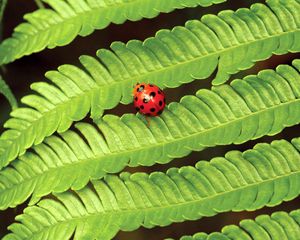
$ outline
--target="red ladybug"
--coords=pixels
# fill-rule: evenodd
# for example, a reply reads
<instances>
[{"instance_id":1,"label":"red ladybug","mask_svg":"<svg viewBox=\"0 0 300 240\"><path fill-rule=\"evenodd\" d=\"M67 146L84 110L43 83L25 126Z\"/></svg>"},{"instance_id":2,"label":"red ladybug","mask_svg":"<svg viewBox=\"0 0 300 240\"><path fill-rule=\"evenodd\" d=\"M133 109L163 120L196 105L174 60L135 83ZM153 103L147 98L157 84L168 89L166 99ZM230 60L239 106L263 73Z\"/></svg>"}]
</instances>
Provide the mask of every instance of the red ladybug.
<instances>
[{"instance_id":1,"label":"red ladybug","mask_svg":"<svg viewBox=\"0 0 300 240\"><path fill-rule=\"evenodd\" d=\"M160 115L163 111L166 103L165 99L165 95L163 91L158 87L152 84L141 83L140 85L138 82L134 88L133 92L134 98L134 105L137 111L147 116L156 116Z\"/></svg>"}]
</instances>

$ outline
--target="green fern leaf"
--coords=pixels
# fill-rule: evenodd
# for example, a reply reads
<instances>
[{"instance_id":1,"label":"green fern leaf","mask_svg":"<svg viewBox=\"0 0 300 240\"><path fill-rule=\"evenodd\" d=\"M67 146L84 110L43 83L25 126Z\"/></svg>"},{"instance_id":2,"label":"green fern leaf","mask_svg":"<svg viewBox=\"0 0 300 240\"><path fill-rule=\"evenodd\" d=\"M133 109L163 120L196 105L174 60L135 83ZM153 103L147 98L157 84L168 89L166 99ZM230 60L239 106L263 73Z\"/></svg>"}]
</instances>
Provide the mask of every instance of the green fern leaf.
<instances>
[{"instance_id":1,"label":"green fern leaf","mask_svg":"<svg viewBox=\"0 0 300 240\"><path fill-rule=\"evenodd\" d=\"M11 90L4 80L2 78L0 74L0 93L2 93L6 98L9 102L12 108L12 109L16 109L18 106L17 101L15 97L11 91Z\"/></svg>"},{"instance_id":2,"label":"green fern leaf","mask_svg":"<svg viewBox=\"0 0 300 240\"><path fill-rule=\"evenodd\" d=\"M185 236L179 239L182 240L231 240L235 239L252 240L284 240L295 240L299 239L300 233L300 210L295 210L289 213L283 212L274 212L271 216L267 215L261 215L256 217L255 221L247 219L240 222L239 226L234 225L230 225L223 228L221 233L215 232L210 234L202 233L198 233L193 236Z\"/></svg>"},{"instance_id":3,"label":"green fern leaf","mask_svg":"<svg viewBox=\"0 0 300 240\"><path fill-rule=\"evenodd\" d=\"M211 75L218 66L217 83L224 82L233 73L252 66L254 61L258 61L270 57L272 53L283 54L289 51L294 52L300 50L300 4L294 0L283 1L269 0L270 7L260 4L255 4L249 9L240 9L236 12L224 11L217 16L211 15L204 16L201 21L189 21L185 27L177 27L170 31L163 30L158 32L155 38L149 38L143 43L139 41L130 41L127 45L117 42L112 45L113 52L103 49L98 52L99 60L84 55L80 60L85 67L85 71L70 65L61 66L58 71L52 71L45 74L53 83L36 83L31 86L38 94L25 97L22 101L30 108L21 108L11 113L12 118L5 125L8 130L1 136L0 149L0 167L5 166L32 145L41 143L45 137L50 135L57 130L62 133L67 130L73 122L83 119L91 109L92 117L98 117L102 115L104 109L111 109L120 102L127 104L132 101L132 86L137 82L145 81L154 83L161 87L176 87L184 83L191 82L194 78L203 79ZM282 17L287 14L288 18Z\"/></svg>"},{"instance_id":4,"label":"green fern leaf","mask_svg":"<svg viewBox=\"0 0 300 240\"><path fill-rule=\"evenodd\" d=\"M51 9L40 9L23 17L29 22L20 24L15 29L12 37L5 40L0 46L0 65L11 62L25 55L29 55L35 52L39 52L45 48L53 48L57 46L63 46L72 42L77 35L86 36L90 34L96 29L101 29L105 28L111 23L120 24L127 20L137 21L143 18L154 18L161 12L170 12L175 9L186 8L184 7L208 6L219 3L225 2L226 0L157 0L121 0L99 1L79 0L73 1L59 0L42 0L46 3L50 5Z\"/></svg>"},{"instance_id":5,"label":"green fern leaf","mask_svg":"<svg viewBox=\"0 0 300 240\"><path fill-rule=\"evenodd\" d=\"M69 191L55 195L56 198L42 200L38 205L26 208L23 214L15 218L22 223L12 224L9 228L13 233L4 238L4 240L13 239L68 239L74 234L74 239L111 239L119 230L131 231L141 226L148 228L155 226L165 226L175 222L198 219L204 216L212 216L222 212L232 211L255 210L264 206L274 206L286 201L293 199L300 194L300 137L290 143L284 140L275 141L271 144L257 144L254 149L243 152L235 151L229 152L223 157L214 158L211 162L201 161L194 167L171 168L167 173L157 172L148 175L144 173L123 173L119 176L107 175L102 181L94 181L88 186L78 191Z\"/></svg>"},{"instance_id":6,"label":"green fern leaf","mask_svg":"<svg viewBox=\"0 0 300 240\"><path fill-rule=\"evenodd\" d=\"M90 179L97 179L103 177L107 173L115 173L120 171L126 166L134 167L140 165L148 166L158 163L166 163L175 158L187 155L193 150L199 151L208 146L224 145L233 143L237 144L266 135L273 135L280 132L284 127L294 125L300 122L300 74L292 66L282 65L277 68L277 72L270 70L261 71L257 76L249 76L242 80L235 80L231 84L214 87L211 91L203 89L197 92L196 96L186 96L178 103L171 103L160 117L152 118L149 128L144 122L142 117L131 114L126 114L121 118L107 114L96 128L86 123L78 123L76 127L78 131L67 131L59 137L55 136L46 139L44 143L37 146L31 151L22 156L0 172L0 209L14 206L23 202L32 194L32 202L36 202L40 197L52 192L62 192L70 188L77 190L83 188ZM300 59L293 63L300 69Z\"/></svg>"}]
</instances>

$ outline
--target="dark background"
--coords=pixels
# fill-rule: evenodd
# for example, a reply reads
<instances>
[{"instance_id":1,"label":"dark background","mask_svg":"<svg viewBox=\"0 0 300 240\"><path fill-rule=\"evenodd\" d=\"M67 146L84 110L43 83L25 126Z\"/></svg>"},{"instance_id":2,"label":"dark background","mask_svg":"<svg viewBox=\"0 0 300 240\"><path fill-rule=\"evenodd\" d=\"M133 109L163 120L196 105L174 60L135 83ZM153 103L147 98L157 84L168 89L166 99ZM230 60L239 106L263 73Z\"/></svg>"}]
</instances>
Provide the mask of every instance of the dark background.
<instances>
[{"instance_id":1,"label":"dark background","mask_svg":"<svg viewBox=\"0 0 300 240\"><path fill-rule=\"evenodd\" d=\"M85 38L79 37L68 46L56 48L52 50L48 50L23 58L5 66L1 71L4 78L12 88L18 100L23 96L31 92L29 87L32 82L39 81L45 81L44 75L46 71L55 69L60 65L68 63L69 64L79 65L78 57L83 54L94 55L97 49L102 48L108 48L113 41L121 41L125 42L131 39L138 39L143 40L148 37L154 35L157 30L164 28L171 28L177 25L183 25L188 19L198 19L203 15L207 13L216 13L223 9L236 9L242 7L249 7L252 2L265 2L263 1L235 1L231 0L226 3L217 5L207 8L203 8L199 7L191 9L177 10L168 14L161 14L155 19L147 19L137 22L127 22L122 25L111 25L106 29L97 31ZM280 206L272 208L266 208L253 212L225 213L209 218L203 218L197 221L187 221L183 223L176 223L163 228L146 229L142 228L130 233L121 232L114 238L119 240L136 239L153 239L160 240L169 237L178 238L183 235L189 235L201 231L209 232L216 231L220 231L222 227L228 224L237 224L241 219L248 218L253 218L258 215L264 213L270 213L279 210L289 211L295 209L300 208L299 198L293 201L281 204ZM158 171L164 171L172 166L194 165L198 161L203 159L208 160L215 156L223 156L228 150L237 149L242 151L252 147L256 142L269 142L275 139L284 138L288 140L298 136L300 126L296 126L291 128L287 128L281 133L272 137L265 137L256 141L250 141L245 144L236 146L221 146L206 150L199 153L196 152L182 159L176 159L170 163L165 165L156 165L152 167L142 167L134 169L126 169L132 171L143 171L147 172ZM22 17L25 13L33 11L37 8L33 0L9 0L8 4L4 17L4 38L9 37L12 33L14 27L23 21ZM256 64L252 69L242 72L232 77L232 79L242 77L249 74L256 74L260 69L273 68L280 64L289 63L295 58L300 57L300 54L289 54L282 56L274 56L270 59ZM210 83L211 79L198 81L184 85L176 89L172 89L166 90L168 102L177 101L183 96L187 94L194 94L199 88L210 88ZM25 204L13 209L9 209L0 213L0 237L7 233L6 227L13 222L16 214L20 214L25 206ZM10 107L4 97L0 96L0 131L3 131L2 125L9 118ZM130 105L120 105L115 109L106 112L120 115L125 112L133 112L133 107Z\"/></svg>"}]
</instances>

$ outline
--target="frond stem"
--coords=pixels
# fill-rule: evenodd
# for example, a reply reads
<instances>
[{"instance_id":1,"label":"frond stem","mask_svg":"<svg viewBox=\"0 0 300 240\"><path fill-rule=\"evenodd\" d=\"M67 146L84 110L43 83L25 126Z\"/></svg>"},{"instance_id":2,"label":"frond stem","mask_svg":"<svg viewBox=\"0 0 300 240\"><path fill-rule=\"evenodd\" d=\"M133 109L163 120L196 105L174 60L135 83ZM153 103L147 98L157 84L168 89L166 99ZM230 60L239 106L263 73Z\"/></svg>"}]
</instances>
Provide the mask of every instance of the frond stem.
<instances>
[{"instance_id":1,"label":"frond stem","mask_svg":"<svg viewBox=\"0 0 300 240\"><path fill-rule=\"evenodd\" d=\"M45 6L41 0L35 0L35 2L38 7L38 8L42 9L46 7Z\"/></svg>"}]
</instances>

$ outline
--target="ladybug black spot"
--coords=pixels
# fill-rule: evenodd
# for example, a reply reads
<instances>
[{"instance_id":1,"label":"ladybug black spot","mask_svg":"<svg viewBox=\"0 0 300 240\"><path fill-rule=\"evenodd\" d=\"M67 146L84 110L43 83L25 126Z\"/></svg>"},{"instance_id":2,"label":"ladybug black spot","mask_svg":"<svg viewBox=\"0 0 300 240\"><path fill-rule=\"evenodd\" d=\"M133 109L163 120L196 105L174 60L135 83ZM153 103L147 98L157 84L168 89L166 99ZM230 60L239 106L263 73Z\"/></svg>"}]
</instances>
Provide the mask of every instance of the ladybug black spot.
<instances>
[{"instance_id":1,"label":"ladybug black spot","mask_svg":"<svg viewBox=\"0 0 300 240\"><path fill-rule=\"evenodd\" d=\"M155 92L152 92L148 95L151 95L149 96L153 98L157 95L156 94Z\"/></svg>"},{"instance_id":2,"label":"ladybug black spot","mask_svg":"<svg viewBox=\"0 0 300 240\"><path fill-rule=\"evenodd\" d=\"M151 112L155 112L156 109L155 108L151 108L150 110Z\"/></svg>"},{"instance_id":3,"label":"ladybug black spot","mask_svg":"<svg viewBox=\"0 0 300 240\"><path fill-rule=\"evenodd\" d=\"M161 101L159 101L159 106L162 106L163 104L163 102Z\"/></svg>"},{"instance_id":4,"label":"ladybug black spot","mask_svg":"<svg viewBox=\"0 0 300 240\"><path fill-rule=\"evenodd\" d=\"M142 105L141 104L140 109L144 109L144 106Z\"/></svg>"},{"instance_id":5,"label":"ladybug black spot","mask_svg":"<svg viewBox=\"0 0 300 240\"><path fill-rule=\"evenodd\" d=\"M139 111L141 109L138 107L136 107L136 111Z\"/></svg>"},{"instance_id":6,"label":"ladybug black spot","mask_svg":"<svg viewBox=\"0 0 300 240\"><path fill-rule=\"evenodd\" d=\"M135 101L138 101L138 97L135 97Z\"/></svg>"}]
</instances>

